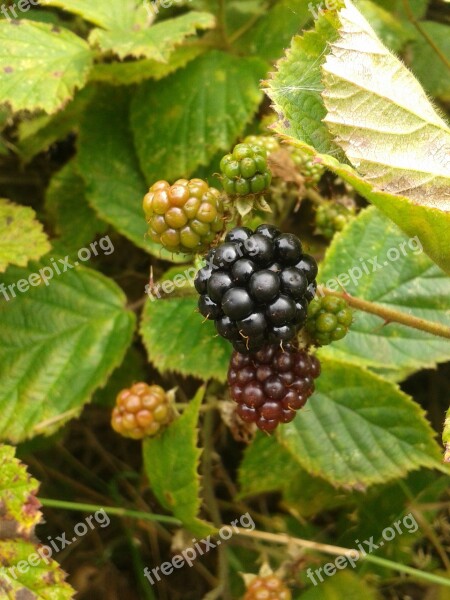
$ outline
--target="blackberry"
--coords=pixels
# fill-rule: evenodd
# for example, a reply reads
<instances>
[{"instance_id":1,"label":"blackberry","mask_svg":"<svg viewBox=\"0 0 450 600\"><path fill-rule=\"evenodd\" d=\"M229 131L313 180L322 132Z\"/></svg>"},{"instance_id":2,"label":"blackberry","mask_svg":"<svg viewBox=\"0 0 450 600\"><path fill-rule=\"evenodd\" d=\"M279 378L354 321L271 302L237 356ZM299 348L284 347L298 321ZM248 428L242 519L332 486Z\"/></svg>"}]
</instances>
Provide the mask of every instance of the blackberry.
<instances>
[{"instance_id":1,"label":"blackberry","mask_svg":"<svg viewBox=\"0 0 450 600\"><path fill-rule=\"evenodd\" d=\"M281 579L275 575L271 575L267 576L256 576L247 587L247 590L243 600L291 600L292 596L290 591Z\"/></svg>"},{"instance_id":2,"label":"blackberry","mask_svg":"<svg viewBox=\"0 0 450 600\"><path fill-rule=\"evenodd\" d=\"M316 212L315 219L316 229L316 233L323 235L327 239L331 240L336 232L341 231L350 220L352 220L355 215L354 211L339 203L328 202L319 206Z\"/></svg>"},{"instance_id":3,"label":"blackberry","mask_svg":"<svg viewBox=\"0 0 450 600\"><path fill-rule=\"evenodd\" d=\"M196 253L206 249L224 228L224 207L220 192L200 179L179 179L172 186L166 181L159 181L154 184L144 198L143 207L149 227L149 234L150 238L172 252Z\"/></svg>"},{"instance_id":4,"label":"blackberry","mask_svg":"<svg viewBox=\"0 0 450 600\"><path fill-rule=\"evenodd\" d=\"M195 280L195 286L200 296L198 307L200 312L205 318L215 321L218 334L233 343L234 349L243 352L258 351L266 345L288 342L294 338L306 320L308 303L314 297L316 286L317 265L313 257L303 253L301 242L292 234L282 233L272 225L263 224L254 231L245 227L236 227L227 234L225 241L207 255L207 265L198 271Z\"/></svg>"},{"instance_id":5,"label":"blackberry","mask_svg":"<svg viewBox=\"0 0 450 600\"><path fill-rule=\"evenodd\" d=\"M125 437L135 439L142 439L147 436L153 436L165 425L171 420L172 414L172 410L170 406L168 397L164 389L157 385L150 386L142 382L134 384L130 389L124 389L117 395L115 408L113 409L111 423L113 429L118 433Z\"/></svg>"},{"instance_id":6,"label":"blackberry","mask_svg":"<svg viewBox=\"0 0 450 600\"><path fill-rule=\"evenodd\" d=\"M287 344L283 349L274 345L267 346L262 350L250 355L240 353L235 351L232 356L228 372L228 382L232 399L238 404L237 413L245 423L256 423L257 427L263 431L270 433L281 423L287 423L293 420L297 410L303 407L309 397L314 391L314 379L320 375L320 364L317 358L308 354L303 350L298 350L292 344Z\"/></svg>"},{"instance_id":7,"label":"blackberry","mask_svg":"<svg viewBox=\"0 0 450 600\"><path fill-rule=\"evenodd\" d=\"M317 185L325 172L325 167L320 163L315 161L315 159L309 155L305 154L302 150L293 146L288 146L291 157L298 170L305 180L306 187L311 187Z\"/></svg>"},{"instance_id":8,"label":"blackberry","mask_svg":"<svg viewBox=\"0 0 450 600\"><path fill-rule=\"evenodd\" d=\"M342 298L337 296L330 295L320 298L315 298L309 306L306 326L306 330L312 342L316 345L327 345L334 341L342 339L347 334L353 318L353 312L346 301Z\"/></svg>"},{"instance_id":9,"label":"blackberry","mask_svg":"<svg viewBox=\"0 0 450 600\"><path fill-rule=\"evenodd\" d=\"M222 184L224 189L229 195L236 196L246 196L252 194L260 194L268 189L271 181L271 174L267 164L267 153L265 149L259 145L255 144L246 144L242 143L235 146L231 154L224 155L220 163L220 167L222 174Z\"/></svg>"},{"instance_id":10,"label":"blackberry","mask_svg":"<svg viewBox=\"0 0 450 600\"><path fill-rule=\"evenodd\" d=\"M264 135L249 135L244 139L244 143L252 145L256 145L264 149L267 156L279 150L280 149L280 145L276 139L272 136Z\"/></svg>"}]
</instances>

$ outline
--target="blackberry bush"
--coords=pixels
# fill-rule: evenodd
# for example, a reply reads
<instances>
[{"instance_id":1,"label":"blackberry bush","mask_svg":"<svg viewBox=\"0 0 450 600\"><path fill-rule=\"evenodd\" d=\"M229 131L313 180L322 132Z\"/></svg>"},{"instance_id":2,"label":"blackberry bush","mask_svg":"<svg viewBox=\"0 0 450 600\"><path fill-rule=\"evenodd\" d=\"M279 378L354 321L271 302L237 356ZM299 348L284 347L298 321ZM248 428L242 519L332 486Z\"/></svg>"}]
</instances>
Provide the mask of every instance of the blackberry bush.
<instances>
[{"instance_id":1,"label":"blackberry bush","mask_svg":"<svg viewBox=\"0 0 450 600\"><path fill-rule=\"evenodd\" d=\"M292 159L301 175L304 177L306 186L313 186L317 185L325 172L325 168L321 163L317 162L310 156L306 154L301 150L293 146L288 146Z\"/></svg>"},{"instance_id":2,"label":"blackberry bush","mask_svg":"<svg viewBox=\"0 0 450 600\"><path fill-rule=\"evenodd\" d=\"M255 423L259 429L268 433L272 432L280 423L288 423L294 419L297 410L303 407L314 391L314 379L320 375L320 364L317 358L289 344L282 348L272 345L256 353L249 355L234 352L231 359L228 374L228 382L232 399L238 403L237 413L244 422Z\"/></svg>"},{"instance_id":3,"label":"blackberry bush","mask_svg":"<svg viewBox=\"0 0 450 600\"><path fill-rule=\"evenodd\" d=\"M346 300L340 297L331 295L321 297L316 297L311 303L308 308L308 316L306 326L306 330L312 342L316 345L327 345L334 341L342 339L347 334L353 318L353 312Z\"/></svg>"},{"instance_id":4,"label":"blackberry bush","mask_svg":"<svg viewBox=\"0 0 450 600\"><path fill-rule=\"evenodd\" d=\"M250 144L242 143L235 146L232 153L225 155L220 162L220 167L222 174L222 184L225 191L232 196L246 196L252 194L260 194L268 190L271 180L271 174L267 162L267 153L266 148L258 144Z\"/></svg>"},{"instance_id":5,"label":"blackberry bush","mask_svg":"<svg viewBox=\"0 0 450 600\"><path fill-rule=\"evenodd\" d=\"M116 406L113 410L112 414L111 425L116 432L125 437L133 439L142 439L148 436L153 436L158 433L162 426L168 424L172 416L172 411L167 394L164 389L157 385L150 386L143 382L134 384L130 389L124 389L117 395L116 402Z\"/></svg>"},{"instance_id":6,"label":"blackberry bush","mask_svg":"<svg viewBox=\"0 0 450 600\"><path fill-rule=\"evenodd\" d=\"M143 207L149 227L149 235L152 240L159 243L171 252L195 253L206 249L224 228L224 207L220 192L202 179L179 179L172 185L162 180L153 184L143 200Z\"/></svg>"},{"instance_id":7,"label":"blackberry bush","mask_svg":"<svg viewBox=\"0 0 450 600\"><path fill-rule=\"evenodd\" d=\"M222 244L208 253L206 266L199 271L195 279L195 286L200 295L198 309L204 317L214 321L218 333L233 344L234 349L243 353L256 351L268 344L277 344L292 340L306 321L308 304L314 296L316 285L317 265L313 257L303 253L301 242L294 234L282 233L272 225L261 225L254 231L245 227L237 227L230 231Z\"/></svg>"}]
</instances>

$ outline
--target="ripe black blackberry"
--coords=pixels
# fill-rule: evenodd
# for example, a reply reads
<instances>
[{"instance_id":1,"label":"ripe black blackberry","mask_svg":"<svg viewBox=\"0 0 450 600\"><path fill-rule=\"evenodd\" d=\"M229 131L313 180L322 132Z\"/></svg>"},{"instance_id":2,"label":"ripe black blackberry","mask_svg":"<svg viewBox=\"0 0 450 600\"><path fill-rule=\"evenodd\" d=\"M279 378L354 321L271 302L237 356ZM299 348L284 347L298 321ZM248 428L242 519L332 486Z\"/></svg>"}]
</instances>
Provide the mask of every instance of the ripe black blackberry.
<instances>
[{"instance_id":1,"label":"ripe black blackberry","mask_svg":"<svg viewBox=\"0 0 450 600\"><path fill-rule=\"evenodd\" d=\"M306 321L308 304L314 296L316 287L317 264L311 256L303 253L301 243L297 237L288 233L282 233L272 225L261 225L254 231L245 227L236 227L227 234L224 242L207 254L207 265L198 272L195 281L195 286L200 295L198 307L203 316L214 321L219 335L232 342L234 349L242 353L256 352L268 344L278 344L291 341Z\"/></svg>"},{"instance_id":2,"label":"ripe black blackberry","mask_svg":"<svg viewBox=\"0 0 450 600\"><path fill-rule=\"evenodd\" d=\"M231 396L238 404L237 413L245 423L255 423L259 429L268 433L272 432L280 423L287 423L293 420L298 409L302 408L314 391L314 379L320 375L320 363L317 358L289 344L283 349L271 344L253 355L246 355L238 352L234 352L231 359L228 374L228 381Z\"/></svg>"}]
</instances>

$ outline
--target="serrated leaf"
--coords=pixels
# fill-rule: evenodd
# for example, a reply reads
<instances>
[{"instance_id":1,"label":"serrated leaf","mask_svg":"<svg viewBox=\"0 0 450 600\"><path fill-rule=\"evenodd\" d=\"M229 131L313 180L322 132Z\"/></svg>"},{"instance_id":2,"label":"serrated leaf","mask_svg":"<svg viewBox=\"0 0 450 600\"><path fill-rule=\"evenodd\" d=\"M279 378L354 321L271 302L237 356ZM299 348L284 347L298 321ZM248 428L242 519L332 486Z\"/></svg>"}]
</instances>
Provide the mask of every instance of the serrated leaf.
<instances>
[{"instance_id":1,"label":"serrated leaf","mask_svg":"<svg viewBox=\"0 0 450 600\"><path fill-rule=\"evenodd\" d=\"M440 158L436 151L450 146L450 129L433 108L419 83L400 61L385 48L367 22L349 0L345 0L345 7L339 13L340 26L339 37L331 46L331 50L323 66L324 102L327 109L326 122L331 133L354 167L380 191L406 196L418 204L450 211L450 161L445 161L445 150Z\"/></svg>"},{"instance_id":2,"label":"serrated leaf","mask_svg":"<svg viewBox=\"0 0 450 600\"><path fill-rule=\"evenodd\" d=\"M86 82L89 71L92 65L92 54L86 42L71 32L48 24L23 20L17 21L0 21L0 103L8 103L14 111L25 110L33 111L40 109L48 113L53 113L62 108L73 95L76 89L82 87Z\"/></svg>"},{"instance_id":3,"label":"serrated leaf","mask_svg":"<svg viewBox=\"0 0 450 600\"><path fill-rule=\"evenodd\" d=\"M0 485L0 518L4 524L9 523L12 527L13 534L29 538L33 531L35 526L41 520L40 504L36 498L38 487L38 482L28 474L25 466L15 456L15 448L5 445L0 445L0 470L1 474Z\"/></svg>"},{"instance_id":4,"label":"serrated leaf","mask_svg":"<svg viewBox=\"0 0 450 600\"><path fill-rule=\"evenodd\" d=\"M446 240L450 234L450 215L432 206L448 206L446 175L450 164L444 160L448 128L436 113L417 82L401 63L383 47L362 15L346 0L345 9L339 13L328 11L317 20L316 30L294 40L286 58L279 63L277 72L268 91L282 117L276 127L277 131L294 144L318 156L322 163L340 176L371 202L377 206L411 237L418 234L427 254L444 269L450 272L450 251ZM395 155L385 172L393 178L385 181L375 165L372 173L370 160L365 160L367 147L367 159L379 158L382 163ZM340 145L344 148L368 177L346 164L347 159ZM388 85L385 96L376 106L377 91ZM430 172L422 177L413 171L415 167ZM325 121L327 115L322 92L329 110L329 130ZM327 65L322 82L321 68L326 60ZM392 193L403 191L412 197ZM337 19L343 13L344 25ZM375 188L375 181L385 189ZM424 198L418 190L425 190ZM347 99L342 103L342 93ZM331 50L336 56L327 55ZM331 129L339 145L334 141Z\"/></svg>"},{"instance_id":5,"label":"serrated leaf","mask_svg":"<svg viewBox=\"0 0 450 600\"><path fill-rule=\"evenodd\" d=\"M440 450L434 439L434 432L425 418L422 409L396 386L368 372L348 363L325 360L322 366L322 374L316 383L317 390L304 409L299 412L294 421L279 429L277 436L279 441L311 475L319 476L336 486L355 487L364 487L398 478L419 467L440 468Z\"/></svg>"},{"instance_id":6,"label":"serrated leaf","mask_svg":"<svg viewBox=\"0 0 450 600\"><path fill-rule=\"evenodd\" d=\"M354 573L345 571L341 572L336 572L331 578L324 578L321 573L322 582L316 574L314 581L316 586L311 588L299 596L299 600L359 600L362 598L369 600L379 600L380 596L377 590L362 578ZM330 559L331 564L335 559Z\"/></svg>"},{"instance_id":7,"label":"serrated leaf","mask_svg":"<svg viewBox=\"0 0 450 600\"><path fill-rule=\"evenodd\" d=\"M177 419L159 436L145 440L143 447L143 451L145 471L150 481L152 489L161 505L182 521L183 525L198 537L210 534L215 531L211 525L197 518L201 506L200 491L200 478L197 472L201 454L201 450L197 446L198 431L197 426L201 404L204 396L205 388L200 388L196 395L183 412L182 416Z\"/></svg>"},{"instance_id":8,"label":"serrated leaf","mask_svg":"<svg viewBox=\"0 0 450 600\"><path fill-rule=\"evenodd\" d=\"M449 303L450 291L450 279L423 252L418 239L409 239L374 206L365 210L340 234L335 237L320 267L319 281L337 291L341 290L339 282L349 294L434 322L450 325ZM434 368L437 363L450 360L450 344L448 340L405 326L393 323L384 326L383 319L357 310L349 334L342 340L320 350L320 356L335 358L386 371L412 372L424 368Z\"/></svg>"},{"instance_id":9,"label":"serrated leaf","mask_svg":"<svg viewBox=\"0 0 450 600\"><path fill-rule=\"evenodd\" d=\"M205 46L200 46L191 45L178 47L172 52L168 61L163 63L150 59L144 59L135 61L102 63L94 65L90 75L90 80L95 81L102 82L113 85L129 85L142 82L147 79L159 80L185 66L192 60L196 58L205 52Z\"/></svg>"},{"instance_id":10,"label":"serrated leaf","mask_svg":"<svg viewBox=\"0 0 450 600\"><path fill-rule=\"evenodd\" d=\"M75 596L75 590L65 581L66 575L61 569L58 563L52 559L44 560L36 553L40 550L38 545L21 539L14 539L10 540L0 540L0 555L2 559L2 567L0 567L0 591L4 600L15 600L23 597L29 600L72 600ZM30 560L37 565L31 565ZM19 563L22 571L18 569Z\"/></svg>"},{"instance_id":11,"label":"serrated leaf","mask_svg":"<svg viewBox=\"0 0 450 600\"><path fill-rule=\"evenodd\" d=\"M146 237L147 226L142 208L142 200L148 189L138 163L128 122L131 93L128 88L116 88L105 87L99 90L85 114L80 127L78 162L79 171L85 182L87 199L101 219L112 225L121 233L139 247L156 256L172 262L187 262L185 255L173 255Z\"/></svg>"},{"instance_id":12,"label":"serrated leaf","mask_svg":"<svg viewBox=\"0 0 450 600\"><path fill-rule=\"evenodd\" d=\"M17 205L0 198L0 273L4 272L8 265L12 264L20 266L25 266L29 260L33 259L37 260L48 252L51 247L41 225L35 218L35 213L31 208Z\"/></svg>"},{"instance_id":13,"label":"serrated leaf","mask_svg":"<svg viewBox=\"0 0 450 600\"><path fill-rule=\"evenodd\" d=\"M84 181L78 173L75 160L72 160L63 167L52 179L46 192L45 209L51 217L54 226L54 230L59 239L53 241L53 245L57 253L73 255L86 246L99 234L103 234L107 229L107 225L98 218L93 210L87 202L85 194L85 186Z\"/></svg>"},{"instance_id":14,"label":"serrated leaf","mask_svg":"<svg viewBox=\"0 0 450 600\"><path fill-rule=\"evenodd\" d=\"M90 400L95 389L104 384L108 376L121 361L130 342L134 326L134 315L124 309L125 297L115 283L93 270L83 267L64 272L63 264L56 260L31 263L27 269L9 268L3 279L8 300L2 299L0 303L0 376L2 383L0 394L0 438L16 442L41 434L49 435L71 418L79 414L84 404ZM37 274L32 277L33 287L25 280L45 267L45 275L54 274L46 286ZM55 264L60 268L61 275L57 275ZM19 286L26 291L19 292Z\"/></svg>"},{"instance_id":15,"label":"serrated leaf","mask_svg":"<svg viewBox=\"0 0 450 600\"><path fill-rule=\"evenodd\" d=\"M202 30L214 27L215 19L213 15L202 12L192 11L183 15L151 25L144 23L136 25L129 29L121 26L108 30L94 29L89 38L91 44L98 45L103 52L112 52L122 59L131 56L137 58L145 58L164 63L168 61L173 50L184 41L186 37L195 34L196 30Z\"/></svg>"},{"instance_id":16,"label":"serrated leaf","mask_svg":"<svg viewBox=\"0 0 450 600\"><path fill-rule=\"evenodd\" d=\"M259 79L266 74L266 63L254 58L239 58L214 50L192 61L189 65L157 83L149 81L141 85L133 101L131 116L137 151L143 171L148 181L152 183L158 179L172 180L190 175L196 167L208 164L218 150L228 150L255 113L262 97L259 87Z\"/></svg>"},{"instance_id":17,"label":"serrated leaf","mask_svg":"<svg viewBox=\"0 0 450 600\"><path fill-rule=\"evenodd\" d=\"M0 591L2 599L11 600L22 598L33 600L72 600L75 592L64 580L66 575L55 561L43 557L49 554L38 555L40 548L35 536L35 528L42 520L39 502L36 497L38 482L28 474L26 467L15 456L15 448L0 444L0 471L2 476L0 486L0 517L1 521L0 552L1 561L0 574Z\"/></svg>"},{"instance_id":18,"label":"serrated leaf","mask_svg":"<svg viewBox=\"0 0 450 600\"><path fill-rule=\"evenodd\" d=\"M80 16L85 19L103 28L108 29L118 27L130 28L139 20L144 21L149 18L149 14L145 9L144 3L140 0L97 0L93 3L92 0L41 0L41 4L59 8Z\"/></svg>"},{"instance_id":19,"label":"serrated leaf","mask_svg":"<svg viewBox=\"0 0 450 600\"><path fill-rule=\"evenodd\" d=\"M222 338L218 336L213 325L209 320L205 322L202 316L196 311L197 305L196 297L181 298L148 300L144 308L141 332L151 362L161 371L174 371L186 375L192 375L205 380L212 378L225 382L232 347Z\"/></svg>"}]
</instances>

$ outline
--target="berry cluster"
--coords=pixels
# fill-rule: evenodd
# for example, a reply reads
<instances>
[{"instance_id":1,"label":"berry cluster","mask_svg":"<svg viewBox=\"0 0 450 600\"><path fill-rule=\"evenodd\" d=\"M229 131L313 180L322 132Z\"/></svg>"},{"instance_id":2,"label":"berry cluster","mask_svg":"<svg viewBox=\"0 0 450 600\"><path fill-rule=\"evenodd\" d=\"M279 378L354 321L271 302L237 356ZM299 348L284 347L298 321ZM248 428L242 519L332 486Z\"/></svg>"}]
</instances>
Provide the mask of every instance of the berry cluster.
<instances>
[{"instance_id":1,"label":"berry cluster","mask_svg":"<svg viewBox=\"0 0 450 600\"><path fill-rule=\"evenodd\" d=\"M267 156L279 150L280 146L278 142L275 137L266 135L249 135L244 139L244 143L258 146L262 148L266 151Z\"/></svg>"},{"instance_id":2,"label":"berry cluster","mask_svg":"<svg viewBox=\"0 0 450 600\"><path fill-rule=\"evenodd\" d=\"M318 345L327 345L334 341L340 340L345 337L352 322L353 316L352 310L344 299L337 296L328 295L323 297L318 297L313 300L309 306L308 311L308 317L306 325L306 330L313 344Z\"/></svg>"},{"instance_id":3,"label":"berry cluster","mask_svg":"<svg viewBox=\"0 0 450 600\"><path fill-rule=\"evenodd\" d=\"M130 389L123 389L118 395L116 401L116 406L113 410L111 424L113 429L118 433L125 437L135 439L141 439L147 436L153 436L160 430L161 426L166 424L171 420L172 412L168 398L164 389L157 385L150 386L142 382L134 384Z\"/></svg>"},{"instance_id":4,"label":"berry cluster","mask_svg":"<svg viewBox=\"0 0 450 600\"><path fill-rule=\"evenodd\" d=\"M267 576L259 576L254 578L247 588L247 590L243 600L291 600L292 596L290 590L285 585L282 580L274 575Z\"/></svg>"},{"instance_id":5,"label":"berry cluster","mask_svg":"<svg viewBox=\"0 0 450 600\"><path fill-rule=\"evenodd\" d=\"M281 423L287 423L293 420L298 409L302 408L314 390L314 379L320 375L320 364L317 358L308 354L303 350L298 350L291 345L287 345L284 349L271 345L252 355L246 355L234 352L232 356L228 373L228 380L231 396L238 404L237 413L245 423L255 423L260 430L270 433Z\"/></svg>"},{"instance_id":6,"label":"berry cluster","mask_svg":"<svg viewBox=\"0 0 450 600\"><path fill-rule=\"evenodd\" d=\"M341 204L329 202L319 206L316 212L315 222L316 226L316 232L322 235L329 240L332 239L335 233L342 230L344 227L355 215L354 211Z\"/></svg>"},{"instance_id":7,"label":"berry cluster","mask_svg":"<svg viewBox=\"0 0 450 600\"><path fill-rule=\"evenodd\" d=\"M206 249L224 227L224 221L223 217L224 209L220 192L200 179L179 179L171 186L166 180L157 181L150 189L143 201L143 207L149 227L149 234L152 240L159 243L171 252L195 253Z\"/></svg>"},{"instance_id":8,"label":"berry cluster","mask_svg":"<svg viewBox=\"0 0 450 600\"><path fill-rule=\"evenodd\" d=\"M235 350L244 353L257 351L269 344L277 344L292 340L306 321L308 304L315 295L316 285L317 265L313 257L303 253L301 244L297 237L289 233L283 234L272 225L261 225L254 231L245 227L236 227L227 234L225 241L207 254L207 265L198 272L195 279L195 286L200 295L198 306L201 313L205 318L215 321L217 332L223 337L231 341Z\"/></svg>"},{"instance_id":9,"label":"berry cluster","mask_svg":"<svg viewBox=\"0 0 450 600\"><path fill-rule=\"evenodd\" d=\"M323 176L325 169L323 165L315 161L314 158L306 154L301 150L292 146L288 146L292 159L298 170L304 178L306 187L313 186L317 184Z\"/></svg>"},{"instance_id":10,"label":"berry cluster","mask_svg":"<svg viewBox=\"0 0 450 600\"><path fill-rule=\"evenodd\" d=\"M220 167L222 174L222 184L225 191L232 196L246 196L250 194L260 194L269 188L271 180L271 174L267 164L267 152L262 146L254 144L248 144L242 143L235 146L231 154L224 155L220 163Z\"/></svg>"}]
</instances>

